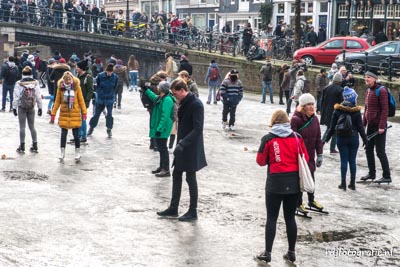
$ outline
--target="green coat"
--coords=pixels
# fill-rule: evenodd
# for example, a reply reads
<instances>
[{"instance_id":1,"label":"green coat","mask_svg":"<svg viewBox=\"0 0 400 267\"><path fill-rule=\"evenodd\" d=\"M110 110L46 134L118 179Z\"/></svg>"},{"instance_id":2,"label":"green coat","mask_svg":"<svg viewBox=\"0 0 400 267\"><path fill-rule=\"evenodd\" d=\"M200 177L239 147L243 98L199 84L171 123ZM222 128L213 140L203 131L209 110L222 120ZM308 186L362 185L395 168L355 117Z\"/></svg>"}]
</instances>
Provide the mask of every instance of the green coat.
<instances>
[{"instance_id":1,"label":"green coat","mask_svg":"<svg viewBox=\"0 0 400 267\"><path fill-rule=\"evenodd\" d=\"M149 98L154 104L151 117L150 124L150 130L149 137L154 138L169 138L173 124L174 112L174 106L175 98L169 94L165 95L164 97L160 97L156 94L150 90L146 90L146 94ZM157 131L161 133L160 136L156 136Z\"/></svg>"}]
</instances>

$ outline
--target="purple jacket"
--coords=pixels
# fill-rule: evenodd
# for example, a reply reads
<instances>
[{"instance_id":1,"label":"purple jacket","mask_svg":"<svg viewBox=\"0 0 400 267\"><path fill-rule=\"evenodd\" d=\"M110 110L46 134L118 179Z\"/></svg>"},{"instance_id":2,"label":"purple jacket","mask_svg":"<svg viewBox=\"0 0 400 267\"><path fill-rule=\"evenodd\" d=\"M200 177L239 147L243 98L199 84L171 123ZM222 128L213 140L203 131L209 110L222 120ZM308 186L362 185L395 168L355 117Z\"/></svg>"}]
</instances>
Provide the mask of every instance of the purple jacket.
<instances>
[{"instance_id":1,"label":"purple jacket","mask_svg":"<svg viewBox=\"0 0 400 267\"><path fill-rule=\"evenodd\" d=\"M309 156L309 160L308 164L310 169L310 171L314 172L316 168L315 163L315 155L322 154L323 152L323 147L322 143L321 138L320 124L317 116L314 115L311 123L307 126L299 131L298 130L310 119L305 114L300 112L296 110L291 119L291 126L292 130L299 133L303 138Z\"/></svg>"}]
</instances>

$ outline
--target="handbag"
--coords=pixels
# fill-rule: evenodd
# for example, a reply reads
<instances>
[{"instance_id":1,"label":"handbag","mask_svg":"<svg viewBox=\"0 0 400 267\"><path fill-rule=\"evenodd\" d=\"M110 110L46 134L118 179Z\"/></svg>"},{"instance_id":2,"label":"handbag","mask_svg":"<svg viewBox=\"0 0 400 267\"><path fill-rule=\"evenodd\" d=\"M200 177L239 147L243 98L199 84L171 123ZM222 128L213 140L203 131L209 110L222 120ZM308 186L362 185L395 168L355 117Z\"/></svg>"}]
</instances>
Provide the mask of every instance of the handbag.
<instances>
[{"instance_id":1,"label":"handbag","mask_svg":"<svg viewBox=\"0 0 400 267\"><path fill-rule=\"evenodd\" d=\"M310 170L307 162L305 158L304 153L301 146L296 133L295 132L295 136L298 150L298 156L299 174L300 190L301 192L314 193L315 188L315 184Z\"/></svg>"}]
</instances>

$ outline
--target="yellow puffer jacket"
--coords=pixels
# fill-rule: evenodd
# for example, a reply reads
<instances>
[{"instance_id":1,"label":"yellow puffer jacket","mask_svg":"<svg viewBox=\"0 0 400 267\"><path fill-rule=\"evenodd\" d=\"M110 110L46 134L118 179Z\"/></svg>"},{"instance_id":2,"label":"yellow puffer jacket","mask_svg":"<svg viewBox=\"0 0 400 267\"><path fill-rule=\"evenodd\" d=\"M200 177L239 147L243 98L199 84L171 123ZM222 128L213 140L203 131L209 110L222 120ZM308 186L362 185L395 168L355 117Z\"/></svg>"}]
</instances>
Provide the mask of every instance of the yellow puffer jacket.
<instances>
[{"instance_id":1,"label":"yellow puffer jacket","mask_svg":"<svg viewBox=\"0 0 400 267\"><path fill-rule=\"evenodd\" d=\"M57 93L51 115L55 116L59 107L60 107L59 121L58 125L62 128L69 129L77 128L81 127L82 121L81 117L81 113L83 114L87 114L86 106L81 89L79 79L73 76L73 83L75 95L74 98L74 103L73 108L69 109L68 108L67 104L64 100L64 91L61 87L62 81L64 80L60 79L57 85Z\"/></svg>"}]
</instances>

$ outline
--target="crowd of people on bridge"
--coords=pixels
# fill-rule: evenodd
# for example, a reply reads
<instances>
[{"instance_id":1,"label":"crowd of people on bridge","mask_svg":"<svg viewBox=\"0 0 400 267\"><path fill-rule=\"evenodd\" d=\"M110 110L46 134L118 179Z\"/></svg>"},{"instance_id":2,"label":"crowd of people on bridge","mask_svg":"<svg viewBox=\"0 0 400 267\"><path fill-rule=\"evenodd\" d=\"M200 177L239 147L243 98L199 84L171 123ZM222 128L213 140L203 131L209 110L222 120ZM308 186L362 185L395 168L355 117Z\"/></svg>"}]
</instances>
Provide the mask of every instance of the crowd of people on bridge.
<instances>
[{"instance_id":1,"label":"crowd of people on bridge","mask_svg":"<svg viewBox=\"0 0 400 267\"><path fill-rule=\"evenodd\" d=\"M50 123L55 123L57 114L61 130L59 161L64 161L68 130L72 129L76 161L81 160L80 145L87 142L87 138L93 135L101 115L105 114L107 135L111 139L114 120L113 109L121 110L124 85L131 91L139 89L142 102L149 114L150 149L158 151L160 159L157 167L150 171L157 177L170 177L172 164L172 196L168 209L156 213L162 217L178 217L183 172L186 172L186 181L189 187L190 202L188 211L178 218L181 222L197 220L198 193L196 172L207 166L203 139L204 107L200 99L196 82L191 77L194 71L187 55L181 55L179 68L171 53L165 53L165 67L147 79L137 82L140 66L134 55L130 55L127 67L122 60L113 55L103 63L102 57L94 57L91 52L85 53L81 59L74 53L67 61L59 51L55 51L53 57L45 61L40 58L40 51L25 51L20 55L8 57L2 65L0 76L2 80L2 103L1 112L5 112L9 101L9 111L18 116L20 144L16 152L23 154L25 150L25 130L27 121L32 140L31 152L39 153L37 134L34 124L35 114L42 116L43 99L49 99L47 112L50 116ZM367 89L364 113L360 114L362 107L357 104L357 94L353 87L355 83L354 78L345 68L332 65L331 70L321 69L316 78L316 96L312 95L306 78L308 70L304 62L295 60L290 66L284 64L276 70L268 60L262 68L262 104L266 103L267 86L270 96L270 104L274 103L272 79L277 74L280 88L279 105L285 105L282 95L286 95L286 110L278 110L272 115L270 132L263 137L255 161L262 166L268 165L265 197L266 197L267 222L265 230L265 249L256 259L270 263L280 205L283 204L289 247L284 257L291 262L296 260L295 248L297 231L295 213L307 215L299 184L299 166L297 161L299 146L304 153L313 179L317 181L316 168L321 167L323 162L323 146L330 140L330 153L334 156L340 154L340 183L338 188L342 190L356 190L356 163L360 136L366 152L369 172L360 180L380 183L390 183L392 179L385 148L386 144L387 120L389 113L389 90L380 82L376 73L368 70L364 76ZM223 130L235 132L236 110L243 97L243 88L238 69L232 69L224 76L214 58L206 70L205 82L208 86L207 105L223 102L221 122ZM325 208L315 199L315 192L307 192L308 207L321 211ZM375 149L382 167L382 178L378 180L375 162ZM93 114L87 131L86 120L91 101L93 105ZM42 96L40 87L48 87L48 96ZM173 150L174 159L170 165L169 149ZM290 118L292 101L296 104L294 113ZM322 135L320 125L327 125L326 131ZM350 170L350 183L347 178L348 166Z\"/></svg>"}]
</instances>

